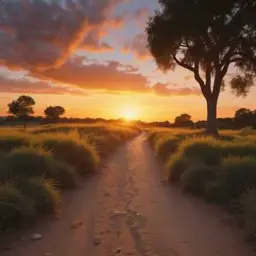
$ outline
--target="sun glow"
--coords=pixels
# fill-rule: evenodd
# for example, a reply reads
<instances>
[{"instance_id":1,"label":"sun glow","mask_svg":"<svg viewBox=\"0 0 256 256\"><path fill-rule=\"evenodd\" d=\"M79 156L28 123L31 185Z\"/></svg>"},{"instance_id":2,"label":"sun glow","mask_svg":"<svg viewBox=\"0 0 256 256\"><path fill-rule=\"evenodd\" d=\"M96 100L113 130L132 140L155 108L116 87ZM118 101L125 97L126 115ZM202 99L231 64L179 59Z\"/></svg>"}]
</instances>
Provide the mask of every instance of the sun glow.
<instances>
[{"instance_id":1,"label":"sun glow","mask_svg":"<svg viewBox=\"0 0 256 256\"><path fill-rule=\"evenodd\" d=\"M138 118L138 113L137 109L136 109L133 107L125 107L123 110L122 108L121 115L125 120L129 121L134 120Z\"/></svg>"}]
</instances>

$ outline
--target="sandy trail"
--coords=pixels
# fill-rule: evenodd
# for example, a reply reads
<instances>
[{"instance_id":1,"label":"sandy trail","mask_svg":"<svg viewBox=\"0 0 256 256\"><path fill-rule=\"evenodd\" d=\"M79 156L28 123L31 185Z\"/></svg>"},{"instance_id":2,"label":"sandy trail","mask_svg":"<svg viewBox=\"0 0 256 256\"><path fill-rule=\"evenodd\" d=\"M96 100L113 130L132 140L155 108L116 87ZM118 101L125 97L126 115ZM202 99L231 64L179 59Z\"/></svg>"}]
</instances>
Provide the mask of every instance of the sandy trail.
<instances>
[{"instance_id":1,"label":"sandy trail","mask_svg":"<svg viewBox=\"0 0 256 256\"><path fill-rule=\"evenodd\" d=\"M32 229L22 232L23 241L16 242L13 249L9 251L1 251L0 255L7 256L42 256L46 255L59 256L102 256L123 255L156 256L245 256L255 255L249 245L243 242L243 233L238 230L230 217L216 207L207 205L202 201L184 194L179 189L168 187L160 176L159 166L144 134L120 147L105 163L99 175L86 183L80 189L69 192L64 202L65 207L59 220L46 221ZM35 242L30 241L29 238L34 232L43 234L43 239ZM82 225L74 229L69 228L73 221L81 221Z\"/></svg>"}]
</instances>

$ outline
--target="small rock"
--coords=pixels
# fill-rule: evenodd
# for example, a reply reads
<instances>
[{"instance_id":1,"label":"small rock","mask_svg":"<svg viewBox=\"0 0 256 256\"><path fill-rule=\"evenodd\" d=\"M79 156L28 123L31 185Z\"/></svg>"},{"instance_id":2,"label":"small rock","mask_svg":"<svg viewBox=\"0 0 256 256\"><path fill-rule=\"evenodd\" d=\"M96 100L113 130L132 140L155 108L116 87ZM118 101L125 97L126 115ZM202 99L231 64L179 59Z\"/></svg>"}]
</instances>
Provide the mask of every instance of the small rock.
<instances>
[{"instance_id":1,"label":"small rock","mask_svg":"<svg viewBox=\"0 0 256 256\"><path fill-rule=\"evenodd\" d=\"M50 256L54 255L50 252L45 254L47 255L45 256Z\"/></svg>"},{"instance_id":2,"label":"small rock","mask_svg":"<svg viewBox=\"0 0 256 256\"><path fill-rule=\"evenodd\" d=\"M112 215L113 216L127 215L127 211L120 211L116 210L118 211L114 211Z\"/></svg>"},{"instance_id":3,"label":"small rock","mask_svg":"<svg viewBox=\"0 0 256 256\"><path fill-rule=\"evenodd\" d=\"M100 238L96 238L93 240L93 244L96 246L97 246L101 243L101 239Z\"/></svg>"},{"instance_id":4,"label":"small rock","mask_svg":"<svg viewBox=\"0 0 256 256\"><path fill-rule=\"evenodd\" d=\"M82 221L74 221L70 226L71 229L76 229L84 224L83 223Z\"/></svg>"},{"instance_id":5,"label":"small rock","mask_svg":"<svg viewBox=\"0 0 256 256\"><path fill-rule=\"evenodd\" d=\"M117 248L116 251L117 254L121 253L122 249L121 251L121 248Z\"/></svg>"},{"instance_id":6,"label":"small rock","mask_svg":"<svg viewBox=\"0 0 256 256\"><path fill-rule=\"evenodd\" d=\"M31 236L31 240L35 241L38 240L42 239L42 235L40 234L34 234Z\"/></svg>"},{"instance_id":7,"label":"small rock","mask_svg":"<svg viewBox=\"0 0 256 256\"><path fill-rule=\"evenodd\" d=\"M109 196L109 193L107 192L106 191L104 195L107 197Z\"/></svg>"}]
</instances>

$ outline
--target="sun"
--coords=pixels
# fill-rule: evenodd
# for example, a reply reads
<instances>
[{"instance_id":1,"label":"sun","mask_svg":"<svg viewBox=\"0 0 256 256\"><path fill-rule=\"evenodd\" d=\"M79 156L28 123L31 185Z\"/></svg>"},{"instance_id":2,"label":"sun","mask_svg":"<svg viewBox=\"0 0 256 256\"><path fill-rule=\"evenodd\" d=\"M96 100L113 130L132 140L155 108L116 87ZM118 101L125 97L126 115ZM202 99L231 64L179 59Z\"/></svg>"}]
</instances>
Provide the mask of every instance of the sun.
<instances>
[{"instance_id":1,"label":"sun","mask_svg":"<svg viewBox=\"0 0 256 256\"><path fill-rule=\"evenodd\" d=\"M121 115L125 120L130 121L134 120L138 118L138 113L136 109L132 107L128 107L124 108L121 112Z\"/></svg>"}]
</instances>

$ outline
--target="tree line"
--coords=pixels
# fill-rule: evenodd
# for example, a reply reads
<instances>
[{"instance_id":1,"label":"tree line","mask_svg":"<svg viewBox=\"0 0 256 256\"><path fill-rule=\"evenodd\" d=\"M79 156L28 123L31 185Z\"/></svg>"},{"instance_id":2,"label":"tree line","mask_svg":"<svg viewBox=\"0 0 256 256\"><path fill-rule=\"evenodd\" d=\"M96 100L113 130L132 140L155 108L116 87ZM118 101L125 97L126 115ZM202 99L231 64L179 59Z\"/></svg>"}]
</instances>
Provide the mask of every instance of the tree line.
<instances>
[{"instance_id":1,"label":"tree line","mask_svg":"<svg viewBox=\"0 0 256 256\"><path fill-rule=\"evenodd\" d=\"M255 129L256 127L256 110L251 110L246 108L242 108L237 110L232 118L218 118L217 121L217 127L220 129L241 129L247 127L251 127ZM192 117L188 114L180 114L182 115L176 117L174 122L172 126L174 127L199 128L206 128L207 126L207 121L202 121L194 122L192 121Z\"/></svg>"},{"instance_id":2,"label":"tree line","mask_svg":"<svg viewBox=\"0 0 256 256\"><path fill-rule=\"evenodd\" d=\"M25 129L27 124L31 119L31 117L34 113L35 100L31 97L29 96L23 95L19 97L18 98L18 99L11 101L8 105L8 114L14 115L17 119L18 120L23 123L24 129ZM65 109L61 106L49 106L44 110L45 118L48 122L56 122L61 116L65 114Z\"/></svg>"}]
</instances>

